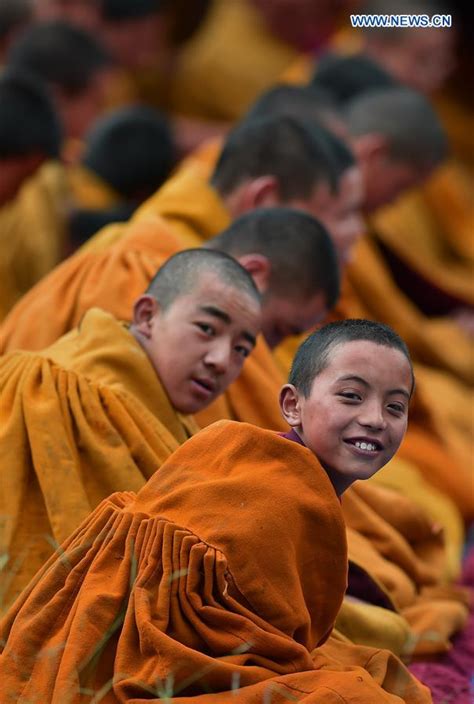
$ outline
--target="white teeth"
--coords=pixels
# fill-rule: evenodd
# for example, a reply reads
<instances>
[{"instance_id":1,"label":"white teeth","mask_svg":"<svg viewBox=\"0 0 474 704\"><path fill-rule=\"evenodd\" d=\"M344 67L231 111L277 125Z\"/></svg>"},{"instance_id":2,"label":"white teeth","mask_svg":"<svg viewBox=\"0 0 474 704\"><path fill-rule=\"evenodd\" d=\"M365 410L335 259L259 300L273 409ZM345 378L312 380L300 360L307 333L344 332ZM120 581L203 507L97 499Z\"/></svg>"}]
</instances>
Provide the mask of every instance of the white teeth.
<instances>
[{"instance_id":1,"label":"white teeth","mask_svg":"<svg viewBox=\"0 0 474 704\"><path fill-rule=\"evenodd\" d=\"M355 441L355 446L361 449L365 450L374 451L376 450L376 446L372 443L368 443L361 441Z\"/></svg>"}]
</instances>

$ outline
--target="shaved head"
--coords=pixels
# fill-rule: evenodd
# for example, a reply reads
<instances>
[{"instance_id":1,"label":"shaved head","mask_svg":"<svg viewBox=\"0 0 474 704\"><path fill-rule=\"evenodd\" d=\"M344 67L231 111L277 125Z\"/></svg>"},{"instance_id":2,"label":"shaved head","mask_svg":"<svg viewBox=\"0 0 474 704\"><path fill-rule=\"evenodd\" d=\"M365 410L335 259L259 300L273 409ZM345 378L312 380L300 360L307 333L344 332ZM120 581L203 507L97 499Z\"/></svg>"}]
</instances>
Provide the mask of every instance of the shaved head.
<instances>
[{"instance_id":1,"label":"shaved head","mask_svg":"<svg viewBox=\"0 0 474 704\"><path fill-rule=\"evenodd\" d=\"M212 184L223 196L227 196L247 180L271 175L277 179L282 200L308 198L317 185L321 183L328 184L332 192L337 192L340 173L340 169L327 143L329 131L319 126L284 116L245 121L236 127L228 137L212 177Z\"/></svg>"},{"instance_id":2,"label":"shaved head","mask_svg":"<svg viewBox=\"0 0 474 704\"><path fill-rule=\"evenodd\" d=\"M258 98L244 117L244 120L249 120L280 116L286 116L310 122L315 121L331 129L339 124L341 120L336 103L330 92L318 87L283 84L278 84L265 92Z\"/></svg>"},{"instance_id":3,"label":"shaved head","mask_svg":"<svg viewBox=\"0 0 474 704\"><path fill-rule=\"evenodd\" d=\"M363 55L339 56L328 53L319 63L311 83L314 89L321 90L328 92L334 102L340 108L357 97L366 92L395 87L398 83L386 70L373 60Z\"/></svg>"},{"instance_id":4,"label":"shaved head","mask_svg":"<svg viewBox=\"0 0 474 704\"><path fill-rule=\"evenodd\" d=\"M166 311L177 298L190 293L197 287L204 277L211 275L217 276L224 283L260 303L261 297L249 273L233 258L224 252L201 249L191 249L177 253L165 262L150 283L145 293L154 297L159 302L161 310Z\"/></svg>"},{"instance_id":5,"label":"shaved head","mask_svg":"<svg viewBox=\"0 0 474 704\"><path fill-rule=\"evenodd\" d=\"M312 334L301 344L296 353L289 376L289 383L294 385L306 398L310 395L314 379L330 364L332 352L336 346L355 341L367 341L379 345L396 349L404 355L409 363L414 386L414 377L412 363L408 349L402 338L388 325L374 321L362 319L348 319L327 324Z\"/></svg>"},{"instance_id":6,"label":"shaved head","mask_svg":"<svg viewBox=\"0 0 474 704\"><path fill-rule=\"evenodd\" d=\"M271 264L271 274L269 283L270 293L297 298L308 298L319 292L323 293L329 306L333 306L339 294L339 277L336 253L330 237L325 228L313 217L301 211L289 208L260 209L239 217L226 231L206 243L206 248L224 252L234 257L257 253L266 257Z\"/></svg>"},{"instance_id":7,"label":"shaved head","mask_svg":"<svg viewBox=\"0 0 474 704\"><path fill-rule=\"evenodd\" d=\"M346 110L346 121L351 135L358 136L374 133L382 135L386 138L390 155L395 160L409 164L420 170L431 169L443 160L447 154L447 140L440 122L429 101L419 93L407 88L393 88L361 95L349 103Z\"/></svg>"}]
</instances>

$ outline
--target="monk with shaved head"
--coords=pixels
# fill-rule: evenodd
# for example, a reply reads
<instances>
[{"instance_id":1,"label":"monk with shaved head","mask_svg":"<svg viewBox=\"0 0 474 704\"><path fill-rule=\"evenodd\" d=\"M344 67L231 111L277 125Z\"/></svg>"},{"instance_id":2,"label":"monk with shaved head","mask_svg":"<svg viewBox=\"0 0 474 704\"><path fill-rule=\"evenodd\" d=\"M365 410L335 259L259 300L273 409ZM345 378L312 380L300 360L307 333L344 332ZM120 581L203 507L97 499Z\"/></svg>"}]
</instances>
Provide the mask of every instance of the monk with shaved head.
<instances>
[{"instance_id":1,"label":"monk with shaved head","mask_svg":"<svg viewBox=\"0 0 474 704\"><path fill-rule=\"evenodd\" d=\"M16 594L52 550L111 490L138 490L171 452L197 429L195 422L182 416L197 413L216 400L237 377L262 327L265 336L258 346L277 341L299 314L303 328L315 324L335 301L340 287L335 250L325 229L309 215L290 209L258 210L236 221L209 249L189 249L172 256L157 273L127 315L129 328L100 308L89 309L76 328L48 348L38 352L17 352L4 356L0 363L0 394L3 420L0 430L0 451L3 486L0 511L5 518L0 534L2 551L10 557L4 575L5 599ZM291 296L282 302L281 282L291 283Z\"/></svg>"},{"instance_id":2,"label":"monk with shaved head","mask_svg":"<svg viewBox=\"0 0 474 704\"><path fill-rule=\"evenodd\" d=\"M340 496L354 481L372 476L393 456L405 433L413 376L407 350L392 330L369 321L346 321L342 336L331 328L328 333L332 355L321 354L321 345L309 343L312 364L298 364L300 374L281 390L281 409L292 430L281 434L244 423L224 422L213 424L182 445L139 492L117 492L105 500L40 571L0 624L0 671L3 691L12 701L25 702L33 696L51 704L82 701L137 702L168 700L174 704L283 704L292 700L307 704L431 704L431 695L388 650L354 645L332 629L347 586L347 548Z\"/></svg>"},{"instance_id":3,"label":"monk with shaved head","mask_svg":"<svg viewBox=\"0 0 474 704\"><path fill-rule=\"evenodd\" d=\"M187 416L205 407L235 379L255 343L260 324L260 296L249 274L231 257L221 252L197 250L181 252L162 267L144 294L136 300L129 329L103 310L93 309L86 314L78 328L41 353L20 352L4 357L0 365L0 392L3 418L0 441L1 471L3 475L1 549L9 560L1 582L4 600L17 593L52 550L110 490L140 488L169 454L198 428Z\"/></svg>"}]
</instances>

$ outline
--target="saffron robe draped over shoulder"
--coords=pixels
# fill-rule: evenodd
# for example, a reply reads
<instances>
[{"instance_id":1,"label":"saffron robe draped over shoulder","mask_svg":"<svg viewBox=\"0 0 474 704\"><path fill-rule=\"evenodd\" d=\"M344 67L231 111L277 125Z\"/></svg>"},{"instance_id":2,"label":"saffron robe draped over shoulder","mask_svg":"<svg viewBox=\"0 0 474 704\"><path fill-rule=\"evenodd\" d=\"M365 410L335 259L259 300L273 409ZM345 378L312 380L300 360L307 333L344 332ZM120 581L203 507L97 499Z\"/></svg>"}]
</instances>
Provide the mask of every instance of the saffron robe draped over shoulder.
<instances>
[{"instance_id":1,"label":"saffron robe draped over shoulder","mask_svg":"<svg viewBox=\"0 0 474 704\"><path fill-rule=\"evenodd\" d=\"M395 491L363 482L345 492L342 504L344 515L350 531L348 538L351 559L373 579L404 618L406 609L414 607L423 589L438 586L455 573L459 566L462 529L456 511L448 500L440 498L435 520L419 504ZM287 427L280 410L278 396L285 379L264 339L260 336L255 350L247 361L239 377L218 400L196 415L197 422L203 427L223 418L252 423L260 427L286 431ZM410 647L410 656L414 649L412 644L416 640L418 652L444 651L450 647L449 638L464 625L467 614L464 604L457 599L458 594L445 594L444 604L435 599L425 599L421 610L424 619L421 628L418 611L414 616L409 611L410 621L394 620L394 614L384 614L388 620L382 624L380 610L378 610L379 629L370 624L371 636L383 646L393 642L404 622L406 636L400 643L398 652L406 654L405 647ZM338 627L346 634L347 627L352 638L366 637L368 622L372 616L369 608L356 615L351 605L351 618L347 618L347 603L338 618ZM439 520L444 527L443 518L445 514L450 551L448 557L443 537L439 531L433 532L432 525ZM428 643L420 637L430 617L436 637ZM430 496L430 487L418 477L421 493ZM390 522L388 508L392 508L401 519ZM394 459L392 473L396 473L398 460ZM453 542L458 551L453 555ZM411 468L411 474L417 474L416 469Z\"/></svg>"},{"instance_id":2,"label":"saffron robe draped over shoulder","mask_svg":"<svg viewBox=\"0 0 474 704\"><path fill-rule=\"evenodd\" d=\"M118 490L139 490L171 453L198 428L193 421L180 416L173 408L145 352L131 334L108 313L95 309L87 314L78 330L73 330L51 347L38 353L20 352L10 354L0 359L0 466L1 478L0 505L0 553L10 558L2 572L2 587L4 604L24 586L54 550L107 495Z\"/></svg>"},{"instance_id":3,"label":"saffron robe draped over shoulder","mask_svg":"<svg viewBox=\"0 0 474 704\"><path fill-rule=\"evenodd\" d=\"M79 703L99 697L104 703L156 701L163 697L178 704L256 703L292 700L314 704L343 702L347 704L429 704L431 696L389 652L353 646L334 635L327 641L345 592L347 567L344 527L339 501L325 472L308 449L275 434L249 425L223 421L203 430L179 448L138 494L118 493L105 500L63 545L60 556L51 558L0 624L0 676L5 697L23 704L35 697L45 704Z\"/></svg>"},{"instance_id":4,"label":"saffron robe draped over shoulder","mask_svg":"<svg viewBox=\"0 0 474 704\"><path fill-rule=\"evenodd\" d=\"M134 300L143 293L157 270L168 257L181 249L196 247L228 226L230 217L218 195L205 180L191 170L171 180L154 196L153 205L127 227L127 231L111 246L103 248L88 247L64 262L28 293L16 306L0 330L0 351L4 352L16 349L43 349L75 326L90 307L99 306L122 320L129 320Z\"/></svg>"}]
</instances>

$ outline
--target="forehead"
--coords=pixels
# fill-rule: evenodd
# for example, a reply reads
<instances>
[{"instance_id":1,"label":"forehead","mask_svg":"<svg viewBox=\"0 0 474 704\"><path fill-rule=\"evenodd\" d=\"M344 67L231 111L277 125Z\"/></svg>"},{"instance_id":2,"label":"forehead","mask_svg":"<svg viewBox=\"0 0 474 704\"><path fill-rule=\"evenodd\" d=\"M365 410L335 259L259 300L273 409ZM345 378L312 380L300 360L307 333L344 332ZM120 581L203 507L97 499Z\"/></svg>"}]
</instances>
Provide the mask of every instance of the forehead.
<instances>
[{"instance_id":1,"label":"forehead","mask_svg":"<svg viewBox=\"0 0 474 704\"><path fill-rule=\"evenodd\" d=\"M181 307L185 307L191 310L195 310L205 305L213 305L218 307L225 312L232 312L244 311L256 315L260 313L260 304L256 297L252 296L247 292L227 281L221 276L214 272L200 274L192 288L176 298L173 305L177 304Z\"/></svg>"},{"instance_id":2,"label":"forehead","mask_svg":"<svg viewBox=\"0 0 474 704\"><path fill-rule=\"evenodd\" d=\"M340 377L356 375L375 385L384 385L394 388L404 388L409 394L412 386L412 378L410 365L406 357L400 350L364 340L342 342L329 349L328 364L319 376L325 374L328 379L335 381Z\"/></svg>"}]
</instances>

